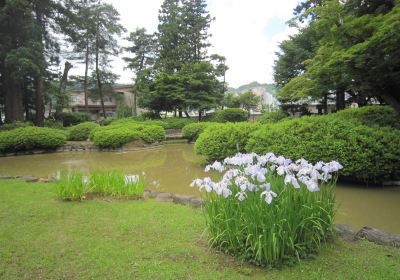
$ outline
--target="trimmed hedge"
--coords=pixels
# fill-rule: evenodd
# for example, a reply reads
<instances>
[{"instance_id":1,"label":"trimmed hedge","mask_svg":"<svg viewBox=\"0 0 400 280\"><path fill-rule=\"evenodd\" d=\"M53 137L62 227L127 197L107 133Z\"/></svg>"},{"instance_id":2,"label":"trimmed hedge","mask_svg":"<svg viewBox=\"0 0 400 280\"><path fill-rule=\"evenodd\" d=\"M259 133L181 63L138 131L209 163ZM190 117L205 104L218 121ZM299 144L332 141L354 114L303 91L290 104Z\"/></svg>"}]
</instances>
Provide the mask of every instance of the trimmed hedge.
<instances>
[{"instance_id":1,"label":"trimmed hedge","mask_svg":"<svg viewBox=\"0 0 400 280\"><path fill-rule=\"evenodd\" d=\"M4 124L0 126L0 131L5 131L14 130L14 129L26 127L32 126L34 125L30 122L22 122L16 121L18 122L8 123Z\"/></svg>"},{"instance_id":2,"label":"trimmed hedge","mask_svg":"<svg viewBox=\"0 0 400 280\"><path fill-rule=\"evenodd\" d=\"M84 122L69 128L69 136L68 140L73 141L84 141L88 139L91 132L91 131L100 126L96 123L92 122Z\"/></svg>"},{"instance_id":3,"label":"trimmed hedge","mask_svg":"<svg viewBox=\"0 0 400 280\"><path fill-rule=\"evenodd\" d=\"M216 111L213 116L212 120L216 122L222 122L220 123L229 122L243 122L248 120L248 113L241 109L237 108L227 108L229 109L220 110Z\"/></svg>"},{"instance_id":4,"label":"trimmed hedge","mask_svg":"<svg viewBox=\"0 0 400 280\"><path fill-rule=\"evenodd\" d=\"M192 123L187 125L183 127L182 132L182 136L190 142L196 141L201 133L208 127L217 123L209 122L198 122L196 123Z\"/></svg>"},{"instance_id":5,"label":"trimmed hedge","mask_svg":"<svg viewBox=\"0 0 400 280\"><path fill-rule=\"evenodd\" d=\"M142 119L139 117L132 117L128 118L123 118L115 120L114 120L110 123L111 125L122 124L126 124L133 123L149 125L154 125L163 127L165 129L171 129L176 128L180 129L184 127L184 126L193 122L191 119L187 118L171 118L155 120L146 120Z\"/></svg>"},{"instance_id":6,"label":"trimmed hedge","mask_svg":"<svg viewBox=\"0 0 400 280\"><path fill-rule=\"evenodd\" d=\"M283 121L273 124L263 126L251 135L246 148L248 152L264 153L271 152L290 158L304 158L312 162L337 160L345 167L340 175L351 176L360 181L372 181L376 182L388 179L400 179L400 130L387 127L369 127L355 123L352 119L346 120L334 114L324 116L305 117Z\"/></svg>"},{"instance_id":7,"label":"trimmed hedge","mask_svg":"<svg viewBox=\"0 0 400 280\"><path fill-rule=\"evenodd\" d=\"M87 113L77 112L65 112L64 114L63 112L61 117L63 121L63 126L66 127L72 126L84 122L88 122L89 120L90 119L88 114Z\"/></svg>"},{"instance_id":8,"label":"trimmed hedge","mask_svg":"<svg viewBox=\"0 0 400 280\"><path fill-rule=\"evenodd\" d=\"M400 128L400 117L392 107L388 106L376 106L367 106L359 108L350 108L340 111L336 113L332 113L328 115L337 119L340 119L363 125L370 126L388 126L393 127Z\"/></svg>"},{"instance_id":9,"label":"trimmed hedge","mask_svg":"<svg viewBox=\"0 0 400 280\"><path fill-rule=\"evenodd\" d=\"M257 123L228 123L226 124L218 124L212 125L206 128L203 133L200 134L195 144L195 149L196 153L206 156L208 161L221 160L226 157L234 155L239 152L244 152L250 134L261 126Z\"/></svg>"},{"instance_id":10,"label":"trimmed hedge","mask_svg":"<svg viewBox=\"0 0 400 280\"><path fill-rule=\"evenodd\" d=\"M132 122L125 121L127 122L118 123L96 128L90 133L90 137L97 146L101 148L113 148L111 149L119 148L128 143L132 141L141 139L147 143L151 143L160 142L165 139L165 131L163 127Z\"/></svg>"},{"instance_id":11,"label":"trimmed hedge","mask_svg":"<svg viewBox=\"0 0 400 280\"><path fill-rule=\"evenodd\" d=\"M65 132L60 130L42 127L29 126L29 127L18 128L13 130L9 131L0 132L0 152L8 152L27 151L37 149L55 149L63 145L67 137Z\"/></svg>"},{"instance_id":12,"label":"trimmed hedge","mask_svg":"<svg viewBox=\"0 0 400 280\"><path fill-rule=\"evenodd\" d=\"M291 116L286 112L281 110L279 111L266 113L261 116L259 120L260 123L263 124L275 123L282 120L287 118Z\"/></svg>"}]
</instances>

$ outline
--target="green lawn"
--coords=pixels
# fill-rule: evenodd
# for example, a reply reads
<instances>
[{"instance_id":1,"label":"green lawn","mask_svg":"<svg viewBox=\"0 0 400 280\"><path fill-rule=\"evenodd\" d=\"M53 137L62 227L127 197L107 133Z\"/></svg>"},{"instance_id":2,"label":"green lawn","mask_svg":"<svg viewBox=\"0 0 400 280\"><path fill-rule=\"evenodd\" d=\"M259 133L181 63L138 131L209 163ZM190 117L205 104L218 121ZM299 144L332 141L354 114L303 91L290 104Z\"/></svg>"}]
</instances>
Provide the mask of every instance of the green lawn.
<instances>
[{"instance_id":1,"label":"green lawn","mask_svg":"<svg viewBox=\"0 0 400 280\"><path fill-rule=\"evenodd\" d=\"M351 243L338 240L333 244L326 245L314 260L304 261L299 265L281 270L268 270L245 264L227 255L216 252L208 247L203 216L199 210L170 203L159 203L152 200L140 201L121 201L97 200L70 203L58 201L55 197L53 184L30 184L19 181L0 181L0 279L250 279L400 279L400 249L381 246L363 241Z\"/></svg>"}]
</instances>

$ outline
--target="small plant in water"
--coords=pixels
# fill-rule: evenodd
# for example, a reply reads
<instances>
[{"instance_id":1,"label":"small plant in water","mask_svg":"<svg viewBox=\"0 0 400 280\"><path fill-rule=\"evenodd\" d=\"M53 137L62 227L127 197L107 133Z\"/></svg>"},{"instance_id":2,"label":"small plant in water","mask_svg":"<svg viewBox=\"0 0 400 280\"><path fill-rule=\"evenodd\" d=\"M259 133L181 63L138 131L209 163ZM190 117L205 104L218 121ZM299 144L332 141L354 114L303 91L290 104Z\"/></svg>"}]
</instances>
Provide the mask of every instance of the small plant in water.
<instances>
[{"instance_id":1,"label":"small plant in water","mask_svg":"<svg viewBox=\"0 0 400 280\"><path fill-rule=\"evenodd\" d=\"M56 193L59 198L63 200L78 201L83 199L87 191L87 183L83 179L83 175L77 172L70 172L72 173L57 175L59 176L58 181L56 185Z\"/></svg>"},{"instance_id":2,"label":"small plant in water","mask_svg":"<svg viewBox=\"0 0 400 280\"><path fill-rule=\"evenodd\" d=\"M58 197L64 200L80 200L84 199L86 194L91 193L104 196L122 196L139 198L143 195L145 184L144 179L144 175L126 175L121 172L114 171L110 172L94 172L87 176L77 172L74 172L66 174L61 174L56 186L56 192Z\"/></svg>"},{"instance_id":3,"label":"small plant in water","mask_svg":"<svg viewBox=\"0 0 400 280\"><path fill-rule=\"evenodd\" d=\"M227 158L222 162L217 161L205 168L206 172L213 170L223 174L221 180L215 181L208 177L194 180L191 185L198 187L200 191L204 189L204 210L208 229L211 235L210 244L218 249L235 254L256 264L266 266L274 266L297 261L319 251L320 243L332 235L335 210L334 188L337 178L337 173L342 167L336 160L329 163L319 162L314 165L303 159L294 162L281 156L277 157L271 153L261 156L253 154L238 154L233 157Z\"/></svg>"}]
</instances>

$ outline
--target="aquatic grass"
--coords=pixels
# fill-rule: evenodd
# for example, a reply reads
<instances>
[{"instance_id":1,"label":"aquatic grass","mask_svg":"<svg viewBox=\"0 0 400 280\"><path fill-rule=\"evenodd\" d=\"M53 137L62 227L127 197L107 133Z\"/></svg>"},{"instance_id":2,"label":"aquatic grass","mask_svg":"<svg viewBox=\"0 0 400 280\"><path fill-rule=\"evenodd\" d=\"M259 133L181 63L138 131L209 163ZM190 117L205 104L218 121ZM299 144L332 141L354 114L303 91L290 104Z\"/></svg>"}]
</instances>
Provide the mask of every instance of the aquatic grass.
<instances>
[{"instance_id":1,"label":"aquatic grass","mask_svg":"<svg viewBox=\"0 0 400 280\"><path fill-rule=\"evenodd\" d=\"M60 178L56 184L56 193L59 198L63 200L83 200L88 194L92 194L100 196L105 196L128 197L139 198L143 195L145 184L144 175L125 175L124 173L117 171L106 172L100 171L93 172L87 176L76 171L65 174L61 174Z\"/></svg>"},{"instance_id":2,"label":"aquatic grass","mask_svg":"<svg viewBox=\"0 0 400 280\"><path fill-rule=\"evenodd\" d=\"M333 235L333 224L335 212L335 199L334 192L337 174L333 174L342 167L336 162L325 164L321 162L314 166L303 160L294 163L282 157L275 157L270 154L261 157L254 154L240 155L225 159L224 163L217 162L206 167L206 172L213 169L224 174L220 182L214 182L210 178L196 179L191 186L198 186L200 190L205 189L202 193L207 227L210 234L210 244L221 251L228 252L261 266L276 266L293 263L318 252L321 244Z\"/></svg>"},{"instance_id":3,"label":"aquatic grass","mask_svg":"<svg viewBox=\"0 0 400 280\"><path fill-rule=\"evenodd\" d=\"M67 174L61 174L59 179L56 184L56 194L60 199L70 201L80 201L84 198L87 191L87 185L82 174L77 172L72 172Z\"/></svg>"},{"instance_id":4,"label":"aquatic grass","mask_svg":"<svg viewBox=\"0 0 400 280\"><path fill-rule=\"evenodd\" d=\"M141 197L144 191L145 182L144 181L144 177L141 175L126 175L119 171L103 172L98 171L90 174L89 179L90 192L100 195L123 196L128 196Z\"/></svg>"}]
</instances>

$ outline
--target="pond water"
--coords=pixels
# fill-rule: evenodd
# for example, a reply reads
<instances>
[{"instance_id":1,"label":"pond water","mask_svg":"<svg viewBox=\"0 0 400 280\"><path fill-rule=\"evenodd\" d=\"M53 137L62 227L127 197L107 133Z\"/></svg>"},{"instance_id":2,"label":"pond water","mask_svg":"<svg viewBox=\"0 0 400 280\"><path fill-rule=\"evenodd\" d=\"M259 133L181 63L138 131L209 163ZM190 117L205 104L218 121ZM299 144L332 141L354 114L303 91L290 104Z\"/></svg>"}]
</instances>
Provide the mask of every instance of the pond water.
<instances>
[{"instance_id":1,"label":"pond water","mask_svg":"<svg viewBox=\"0 0 400 280\"><path fill-rule=\"evenodd\" d=\"M0 158L0 175L29 175L45 177L53 174L59 171L78 170L82 172L97 170L120 170L130 174L138 174L145 171L147 188L156 191L199 195L198 191L189 187L190 182L195 178L201 178L205 176L202 165L204 159L194 154L193 145L187 144L169 144L157 148L138 151L122 152L58 153ZM336 223L352 224L356 230L365 225L382 229L392 232L400 232L400 188L368 188L364 186L357 186L338 184L336 192L337 200L339 208Z\"/></svg>"}]
</instances>

